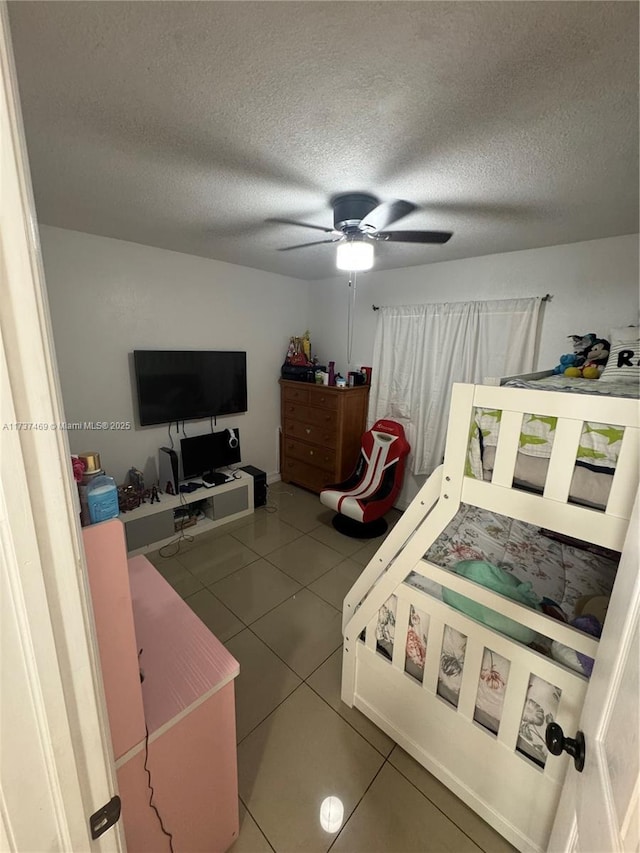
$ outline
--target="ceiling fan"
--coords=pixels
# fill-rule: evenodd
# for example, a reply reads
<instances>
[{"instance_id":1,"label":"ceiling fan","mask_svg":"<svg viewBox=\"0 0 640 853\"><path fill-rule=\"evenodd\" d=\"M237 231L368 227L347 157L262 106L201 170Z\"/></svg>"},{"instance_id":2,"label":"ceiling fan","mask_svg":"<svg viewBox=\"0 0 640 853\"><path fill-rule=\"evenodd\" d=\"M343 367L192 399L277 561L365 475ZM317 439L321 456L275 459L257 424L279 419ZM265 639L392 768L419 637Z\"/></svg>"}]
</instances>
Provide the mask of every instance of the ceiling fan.
<instances>
[{"instance_id":1,"label":"ceiling fan","mask_svg":"<svg viewBox=\"0 0 640 853\"><path fill-rule=\"evenodd\" d=\"M394 200L381 203L375 196L363 193L345 193L334 196L331 200L333 211L334 228L330 228L279 217L270 218L265 221L296 225L321 231L330 234L331 238L281 248L277 251L289 251L310 246L332 243L338 243L337 264L339 269L351 271L370 269L373 265L373 244L379 241L388 241L427 244L444 244L452 237L452 232L436 231L387 231L388 226L417 209L413 203L402 200Z\"/></svg>"}]
</instances>

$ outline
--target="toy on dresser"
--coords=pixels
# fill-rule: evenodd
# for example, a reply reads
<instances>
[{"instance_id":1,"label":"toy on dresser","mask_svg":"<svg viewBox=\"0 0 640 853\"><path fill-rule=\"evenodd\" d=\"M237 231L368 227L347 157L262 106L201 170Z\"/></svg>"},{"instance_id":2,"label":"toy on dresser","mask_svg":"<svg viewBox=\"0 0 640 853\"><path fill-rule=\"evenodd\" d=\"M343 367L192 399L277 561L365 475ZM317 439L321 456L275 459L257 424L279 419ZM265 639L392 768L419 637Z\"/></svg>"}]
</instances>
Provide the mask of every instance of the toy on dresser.
<instances>
[{"instance_id":1,"label":"toy on dresser","mask_svg":"<svg viewBox=\"0 0 640 853\"><path fill-rule=\"evenodd\" d=\"M560 362L553 370L553 374L562 374L572 377L580 377L588 379L598 379L604 369L609 355L610 345L606 339L598 339L594 333L590 333L583 335L569 335L573 342L574 352L560 356Z\"/></svg>"}]
</instances>

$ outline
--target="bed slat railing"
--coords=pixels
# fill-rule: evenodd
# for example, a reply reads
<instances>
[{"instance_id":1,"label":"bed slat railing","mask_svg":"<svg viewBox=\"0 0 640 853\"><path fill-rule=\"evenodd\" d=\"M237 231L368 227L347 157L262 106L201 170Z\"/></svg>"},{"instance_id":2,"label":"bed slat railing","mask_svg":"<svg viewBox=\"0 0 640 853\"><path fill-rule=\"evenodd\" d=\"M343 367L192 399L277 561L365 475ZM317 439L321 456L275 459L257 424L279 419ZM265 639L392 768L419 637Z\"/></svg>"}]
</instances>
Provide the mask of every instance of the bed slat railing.
<instances>
[{"instance_id":1,"label":"bed slat railing","mask_svg":"<svg viewBox=\"0 0 640 853\"><path fill-rule=\"evenodd\" d=\"M486 646L509 660L513 660L514 654L523 655L528 661L527 665L531 671L545 680L555 684L562 690L572 691L574 683L580 683L586 689L587 679L550 658L534 650L492 630L482 623L476 621L438 599L434 598L421 590L405 585L400 595L407 591L411 604L434 617L469 637L475 637ZM429 646L427 646L427 660L429 656ZM439 655L439 648L434 640ZM428 643L431 636L429 631Z\"/></svg>"},{"instance_id":2,"label":"bed slat railing","mask_svg":"<svg viewBox=\"0 0 640 853\"><path fill-rule=\"evenodd\" d=\"M501 419L492 480L493 484L510 488L512 484L516 462L523 417L523 412L503 411Z\"/></svg>"},{"instance_id":3,"label":"bed slat railing","mask_svg":"<svg viewBox=\"0 0 640 853\"><path fill-rule=\"evenodd\" d=\"M497 736L499 742L503 744L512 751L516 750L522 714L525 705L530 676L529 667L516 665L512 660L505 694L503 712Z\"/></svg>"},{"instance_id":4,"label":"bed slat railing","mask_svg":"<svg viewBox=\"0 0 640 853\"><path fill-rule=\"evenodd\" d=\"M566 623L517 602L471 580L427 561L422 559L416 566L414 570L444 587L461 594L551 639L556 640L583 654L595 657L598 647L598 640Z\"/></svg>"},{"instance_id":5,"label":"bed slat railing","mask_svg":"<svg viewBox=\"0 0 640 853\"><path fill-rule=\"evenodd\" d=\"M342 625L343 631L356 608L382 573L386 570L432 509L440 497L443 475L443 465L433 472L409 507L403 514L358 578L344 599Z\"/></svg>"},{"instance_id":6,"label":"bed slat railing","mask_svg":"<svg viewBox=\"0 0 640 853\"><path fill-rule=\"evenodd\" d=\"M475 637L469 637L469 633L465 631L467 638L467 643L463 670L457 712L469 721L473 720L477 697L478 686L484 653L484 644Z\"/></svg>"},{"instance_id":7,"label":"bed slat railing","mask_svg":"<svg viewBox=\"0 0 640 853\"><path fill-rule=\"evenodd\" d=\"M463 488L462 501L500 514L609 548L621 552L629 519L606 514L600 511L566 503L561 504L557 501L517 489L503 488L487 482L466 478Z\"/></svg>"},{"instance_id":8,"label":"bed slat railing","mask_svg":"<svg viewBox=\"0 0 640 853\"><path fill-rule=\"evenodd\" d=\"M579 420L558 419L555 431L543 496L546 499L567 503L570 487L575 468L575 464L583 428L583 422Z\"/></svg>"},{"instance_id":9,"label":"bed slat railing","mask_svg":"<svg viewBox=\"0 0 640 853\"><path fill-rule=\"evenodd\" d=\"M409 623L410 607L410 603L409 596L403 594L398 596L395 621L395 633L392 661L392 665L398 669L404 672L405 664L406 646ZM399 639L401 641L396 643L395 639Z\"/></svg>"},{"instance_id":10,"label":"bed slat railing","mask_svg":"<svg viewBox=\"0 0 640 853\"><path fill-rule=\"evenodd\" d=\"M376 632L378 621L378 616L376 612L376 615L372 618L367 626L366 630L365 641L366 647L374 652L376 649Z\"/></svg>"},{"instance_id":11,"label":"bed slat railing","mask_svg":"<svg viewBox=\"0 0 640 853\"><path fill-rule=\"evenodd\" d=\"M637 483L640 460L640 429L628 425L625 430L622 440L616 468L606 508L606 514L626 519L630 518L637 490ZM634 471L636 476L630 476Z\"/></svg>"},{"instance_id":12,"label":"bed slat railing","mask_svg":"<svg viewBox=\"0 0 640 853\"><path fill-rule=\"evenodd\" d=\"M414 587L402 585L396 590L397 604L392 661L384 661L419 687L418 682L405 671L406 647L411 605L430 618L426 632L426 656L423 674L422 689L449 707L452 714L459 714L469 721L473 721L478 697L479 681L486 648L510 662L509 671L497 735L485 728L487 737L495 738L511 752L515 754L531 675L537 676L560 690L560 700L555 719L568 732L576 728L587 684L586 678L532 649L495 632L441 601ZM447 625L466 636L467 642L457 707L438 695L438 680L445 628ZM561 784L566 768L566 762L555 760L545 762L543 774ZM376 651L375 633L376 622L372 619L367 629L366 648ZM471 723L484 729L481 723ZM523 755L522 760L530 760Z\"/></svg>"},{"instance_id":13,"label":"bed slat railing","mask_svg":"<svg viewBox=\"0 0 640 853\"><path fill-rule=\"evenodd\" d=\"M403 582L409 570L408 566L415 565L429 545L452 519L459 508L461 495L471 419L474 385L453 385L452 402L448 424L448 440L442 472L438 476L440 483L440 499L406 543L403 538L405 527L397 532L395 528L388 537L390 541L389 550L394 556L387 569L378 569L374 558L365 569L368 578L373 578L355 603L362 602L360 608L351 614L343 631L345 638L357 637L368 621L386 601L397 586ZM356 582L355 588L362 589L362 584ZM402 558L399 562L396 558L399 553ZM430 481L424 487L426 492Z\"/></svg>"},{"instance_id":14,"label":"bed slat railing","mask_svg":"<svg viewBox=\"0 0 640 853\"><path fill-rule=\"evenodd\" d=\"M638 400L624 398L577 394L560 393L552 391L538 391L525 389L476 385L473 404L477 407L561 417L584 421L597 421L611 425L640 426L639 407Z\"/></svg>"},{"instance_id":15,"label":"bed slat railing","mask_svg":"<svg viewBox=\"0 0 640 853\"><path fill-rule=\"evenodd\" d=\"M444 637L445 621L435 612L429 613L429 628L428 626L425 666L423 677L423 689L427 691L436 696L437 690L438 679L440 664L440 657Z\"/></svg>"}]
</instances>

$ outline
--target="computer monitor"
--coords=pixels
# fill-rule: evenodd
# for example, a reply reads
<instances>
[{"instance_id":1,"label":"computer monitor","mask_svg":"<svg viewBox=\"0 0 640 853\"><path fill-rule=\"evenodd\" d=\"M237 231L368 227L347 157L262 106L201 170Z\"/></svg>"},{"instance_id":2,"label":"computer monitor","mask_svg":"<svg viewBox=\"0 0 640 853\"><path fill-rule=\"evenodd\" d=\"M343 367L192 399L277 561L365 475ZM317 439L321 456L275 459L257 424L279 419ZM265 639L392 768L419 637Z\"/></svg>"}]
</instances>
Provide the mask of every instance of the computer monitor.
<instances>
[{"instance_id":1,"label":"computer monitor","mask_svg":"<svg viewBox=\"0 0 640 853\"><path fill-rule=\"evenodd\" d=\"M183 476L186 479L200 476L204 473L210 472L221 465L217 462L216 455L217 444L214 433L205 433L207 434L181 439L180 443L182 460Z\"/></svg>"}]
</instances>

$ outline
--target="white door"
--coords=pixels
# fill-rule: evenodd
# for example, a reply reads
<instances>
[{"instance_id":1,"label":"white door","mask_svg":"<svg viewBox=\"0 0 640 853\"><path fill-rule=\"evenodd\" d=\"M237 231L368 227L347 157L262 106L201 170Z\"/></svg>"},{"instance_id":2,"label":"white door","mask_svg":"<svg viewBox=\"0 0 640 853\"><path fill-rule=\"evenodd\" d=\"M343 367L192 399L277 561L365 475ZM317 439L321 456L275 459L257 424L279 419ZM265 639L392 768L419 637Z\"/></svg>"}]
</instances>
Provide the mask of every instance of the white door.
<instances>
[{"instance_id":1,"label":"white door","mask_svg":"<svg viewBox=\"0 0 640 853\"><path fill-rule=\"evenodd\" d=\"M10 41L6 3L0 4L0 563L0 850L26 853L119 851L126 849L120 824L93 841L88 818L111 799L115 792L115 776L96 647L66 434L51 428L63 420L38 241Z\"/></svg>"},{"instance_id":2,"label":"white door","mask_svg":"<svg viewBox=\"0 0 640 853\"><path fill-rule=\"evenodd\" d=\"M578 853L636 853L640 848L640 688L639 627L640 605L639 540L639 501L637 497L593 672L586 695L580 725L586 743L584 771L578 774L572 762L568 771L549 846L550 851L572 850ZM575 732L564 732L565 737L575 738Z\"/></svg>"}]
</instances>

